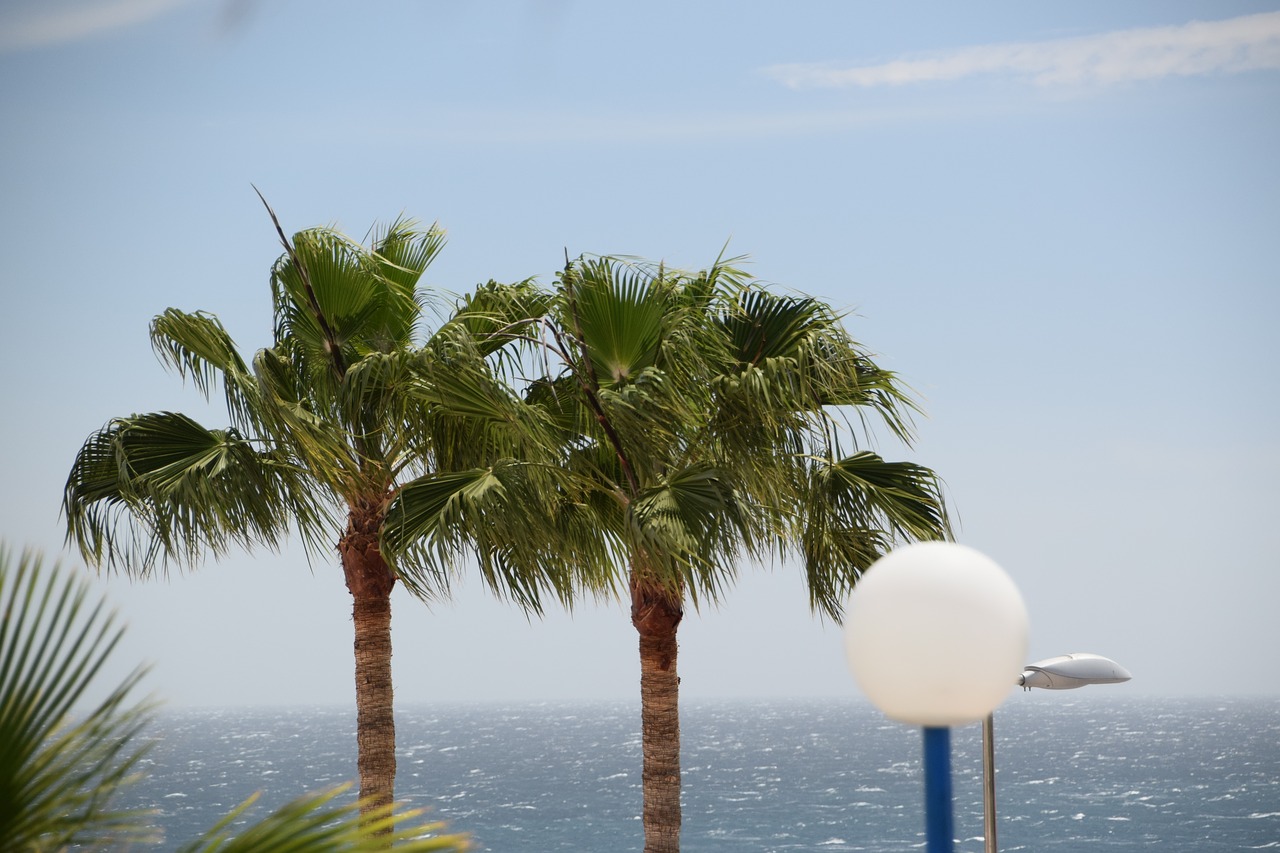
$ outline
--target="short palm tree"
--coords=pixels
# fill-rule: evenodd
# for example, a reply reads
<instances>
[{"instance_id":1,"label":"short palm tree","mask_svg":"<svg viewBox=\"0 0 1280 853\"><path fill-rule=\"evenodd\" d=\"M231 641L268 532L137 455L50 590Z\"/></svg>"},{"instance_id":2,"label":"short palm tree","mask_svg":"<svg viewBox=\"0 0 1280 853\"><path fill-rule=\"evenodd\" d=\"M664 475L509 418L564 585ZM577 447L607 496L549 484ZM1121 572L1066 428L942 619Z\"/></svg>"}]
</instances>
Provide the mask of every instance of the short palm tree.
<instances>
[{"instance_id":1,"label":"short palm tree","mask_svg":"<svg viewBox=\"0 0 1280 853\"><path fill-rule=\"evenodd\" d=\"M543 335L563 368L532 383L527 398L544 408L560 429L560 489L541 502L560 509L543 546L552 563L611 561L628 591L640 650L645 851L678 851L681 826L677 635L687 602L716 601L735 576L737 558L801 554L814 608L838 619L842 599L862 571L894 540L943 537L947 530L940 492L932 471L909 463L891 463L866 450L843 456L839 438L854 416L868 414L885 421L895 434L909 439L910 401L891 375L878 367L826 306L814 299L774 296L725 261L693 276L609 257L573 261L561 275ZM420 495L410 485L391 509L396 545L413 539Z\"/></svg>"},{"instance_id":2,"label":"short palm tree","mask_svg":"<svg viewBox=\"0 0 1280 853\"><path fill-rule=\"evenodd\" d=\"M299 533L313 555L335 545L353 605L359 778L362 803L369 809L386 807L394 799L395 751L391 669L390 595L398 580L419 596L447 595L450 571L467 540L460 527L485 519L458 519L416 563L390 566L379 545L385 513L402 482L429 472L467 471L517 456L524 445L536 445L541 422L498 378L494 368L544 302L531 283L481 285L424 341L420 328L428 295L417 284L443 243L443 232L398 219L364 246L327 227L302 231L289 240L275 223L285 251L271 271L275 341L246 362L215 315L169 309L154 319L150 335L159 358L207 396L220 379L232 425L212 430L181 414L160 412L114 419L88 439L75 458L65 489L63 507L70 540L91 563L143 576L171 562L190 566L207 553L218 557L232 545L276 547L290 532ZM524 575L488 550L479 563L491 588L536 609L541 591L567 589L552 573ZM485 521L484 531L501 538L504 518Z\"/></svg>"},{"instance_id":3,"label":"short palm tree","mask_svg":"<svg viewBox=\"0 0 1280 853\"><path fill-rule=\"evenodd\" d=\"M94 601L83 581L54 565L50 570L37 555L25 552L15 567L8 549L0 542L0 655L0 840L10 853L42 853L81 847L88 849L130 849L160 840L149 822L152 812L116 806L148 748L144 735L152 705L130 700L144 671L135 671L98 703L81 707L124 631L100 601ZM390 809L374 812L371 819L361 819L357 806L334 803L342 787L294 800L254 824L231 829L232 822L243 817L253 799L233 811L201 837L179 848L184 853L340 853L380 849L388 839L405 851L464 851L469 846L463 837L435 835L438 825L420 825L384 834L393 818Z\"/></svg>"}]
</instances>

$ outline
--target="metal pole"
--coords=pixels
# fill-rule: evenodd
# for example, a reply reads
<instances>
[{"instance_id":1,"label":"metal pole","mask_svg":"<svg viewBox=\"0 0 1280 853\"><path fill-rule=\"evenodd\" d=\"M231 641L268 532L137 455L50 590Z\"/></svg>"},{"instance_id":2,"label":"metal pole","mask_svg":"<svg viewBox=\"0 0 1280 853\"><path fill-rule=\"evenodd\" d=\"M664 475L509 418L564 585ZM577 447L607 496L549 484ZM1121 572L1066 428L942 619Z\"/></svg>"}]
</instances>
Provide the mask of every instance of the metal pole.
<instances>
[{"instance_id":1,"label":"metal pole","mask_svg":"<svg viewBox=\"0 0 1280 853\"><path fill-rule=\"evenodd\" d=\"M927 853L952 853L954 840L953 821L953 803L950 758L950 728L927 726L923 728L923 755L925 796L926 842Z\"/></svg>"},{"instance_id":2,"label":"metal pole","mask_svg":"<svg viewBox=\"0 0 1280 853\"><path fill-rule=\"evenodd\" d=\"M984 815L984 853L997 853L997 837L995 793L994 728L994 714L990 713L983 721L982 735L983 747Z\"/></svg>"}]
</instances>

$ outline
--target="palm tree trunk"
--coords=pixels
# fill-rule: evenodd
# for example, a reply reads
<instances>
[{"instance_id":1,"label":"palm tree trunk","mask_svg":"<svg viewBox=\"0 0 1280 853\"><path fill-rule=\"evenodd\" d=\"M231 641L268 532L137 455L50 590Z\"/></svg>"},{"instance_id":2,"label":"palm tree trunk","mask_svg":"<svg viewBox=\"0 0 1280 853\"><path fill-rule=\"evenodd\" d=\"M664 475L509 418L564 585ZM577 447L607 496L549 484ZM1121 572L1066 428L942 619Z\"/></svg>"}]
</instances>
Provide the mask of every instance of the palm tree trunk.
<instances>
[{"instance_id":1,"label":"palm tree trunk","mask_svg":"<svg viewBox=\"0 0 1280 853\"><path fill-rule=\"evenodd\" d=\"M677 671L677 632L683 613L681 601L666 588L638 580L632 575L632 621L638 632L641 666L641 694L643 773L643 823L646 853L679 853L681 810L680 739L678 701L679 679Z\"/></svg>"},{"instance_id":2,"label":"palm tree trunk","mask_svg":"<svg viewBox=\"0 0 1280 853\"><path fill-rule=\"evenodd\" d=\"M353 607L358 759L362 813L393 803L396 768L392 678L391 673L391 617L390 596L396 577L379 551L376 532L381 519L352 511L348 530L339 544L347 586L353 597Z\"/></svg>"}]
</instances>

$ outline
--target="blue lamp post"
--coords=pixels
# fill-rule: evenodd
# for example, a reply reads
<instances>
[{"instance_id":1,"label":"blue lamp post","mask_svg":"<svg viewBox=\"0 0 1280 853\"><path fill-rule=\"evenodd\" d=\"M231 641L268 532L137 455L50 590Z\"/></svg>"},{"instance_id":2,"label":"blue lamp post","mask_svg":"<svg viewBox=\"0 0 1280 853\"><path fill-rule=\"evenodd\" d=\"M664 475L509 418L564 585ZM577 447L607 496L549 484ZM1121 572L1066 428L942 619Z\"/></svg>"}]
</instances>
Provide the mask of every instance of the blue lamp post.
<instances>
[{"instance_id":1,"label":"blue lamp post","mask_svg":"<svg viewBox=\"0 0 1280 853\"><path fill-rule=\"evenodd\" d=\"M1002 702L1017 681L1027 648L1028 619L1024 601L1010 578L994 561L972 548L953 543L925 542L897 548L874 563L855 587L846 611L845 646L850 669L866 696L890 719L922 727L927 853L951 853L954 842L950 760L950 726L981 722Z\"/></svg>"}]
</instances>

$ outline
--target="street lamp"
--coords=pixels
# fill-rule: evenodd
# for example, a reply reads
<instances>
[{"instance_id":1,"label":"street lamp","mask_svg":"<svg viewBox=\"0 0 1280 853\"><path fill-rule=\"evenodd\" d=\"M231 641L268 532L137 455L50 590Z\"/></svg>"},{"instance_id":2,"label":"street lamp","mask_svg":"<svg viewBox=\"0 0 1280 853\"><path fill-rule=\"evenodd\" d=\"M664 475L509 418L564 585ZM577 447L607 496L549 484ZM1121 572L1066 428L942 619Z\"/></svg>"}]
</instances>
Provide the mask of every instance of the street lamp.
<instances>
[{"instance_id":1,"label":"street lamp","mask_svg":"<svg viewBox=\"0 0 1280 853\"><path fill-rule=\"evenodd\" d=\"M1024 601L1010 578L994 561L977 551L955 543L923 542L898 548L875 561L859 581L848 601L845 635L846 651L851 672L870 700L891 719L922 727L927 853L951 853L954 842L950 763L950 726L982 721L1002 702L1015 682L1027 647L1028 619Z\"/></svg>"},{"instance_id":2,"label":"street lamp","mask_svg":"<svg viewBox=\"0 0 1280 853\"><path fill-rule=\"evenodd\" d=\"M1027 665L1016 682L1027 691L1034 687L1054 690L1079 688L1092 684L1108 684L1130 681L1131 675L1127 669L1110 659L1091 653L1075 653L1051 658ZM997 853L995 806L994 731L994 712L984 717L982 735L983 751L984 811L984 853Z\"/></svg>"}]
</instances>

